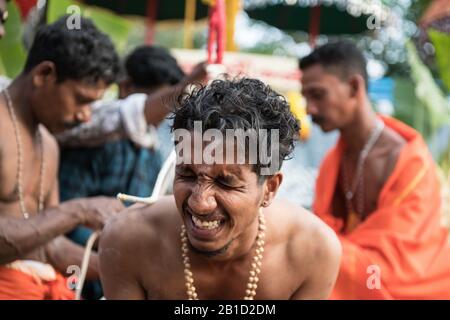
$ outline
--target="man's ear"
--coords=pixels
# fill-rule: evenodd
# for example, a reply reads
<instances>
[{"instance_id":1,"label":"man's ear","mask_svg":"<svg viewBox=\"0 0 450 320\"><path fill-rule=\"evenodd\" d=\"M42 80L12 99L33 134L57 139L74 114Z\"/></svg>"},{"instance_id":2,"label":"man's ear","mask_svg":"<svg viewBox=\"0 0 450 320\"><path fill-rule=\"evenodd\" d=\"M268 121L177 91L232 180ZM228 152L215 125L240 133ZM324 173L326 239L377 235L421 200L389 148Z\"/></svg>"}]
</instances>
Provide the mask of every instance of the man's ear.
<instances>
[{"instance_id":1,"label":"man's ear","mask_svg":"<svg viewBox=\"0 0 450 320\"><path fill-rule=\"evenodd\" d=\"M273 200L281 184L283 179L283 175L281 172L277 172L277 173L267 178L264 184L264 193L263 197L262 206L265 207L269 206Z\"/></svg>"},{"instance_id":2,"label":"man's ear","mask_svg":"<svg viewBox=\"0 0 450 320\"><path fill-rule=\"evenodd\" d=\"M364 78L361 75L357 74L353 74L349 79L350 90L350 95L352 98L355 97L359 96L365 89L366 87Z\"/></svg>"},{"instance_id":3,"label":"man's ear","mask_svg":"<svg viewBox=\"0 0 450 320\"><path fill-rule=\"evenodd\" d=\"M56 83L57 81L56 67L54 63L50 61L43 61L33 68L32 73L33 86L39 87L43 86L45 84L52 83Z\"/></svg>"}]
</instances>

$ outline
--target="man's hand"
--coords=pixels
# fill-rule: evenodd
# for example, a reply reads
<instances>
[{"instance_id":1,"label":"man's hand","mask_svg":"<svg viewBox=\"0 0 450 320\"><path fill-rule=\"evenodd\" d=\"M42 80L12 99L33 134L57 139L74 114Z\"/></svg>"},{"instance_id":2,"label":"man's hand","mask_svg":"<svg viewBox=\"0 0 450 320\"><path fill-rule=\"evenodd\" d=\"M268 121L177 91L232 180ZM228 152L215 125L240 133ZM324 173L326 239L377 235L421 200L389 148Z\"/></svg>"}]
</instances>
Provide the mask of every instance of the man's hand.
<instances>
[{"instance_id":1,"label":"man's hand","mask_svg":"<svg viewBox=\"0 0 450 320\"><path fill-rule=\"evenodd\" d=\"M81 199L70 200L59 205L62 207L66 205L71 206L75 205L76 209L77 208L81 223L87 227L94 229L102 229L106 222L106 220L125 208L121 201L114 198L107 197L101 196L96 197L86 198Z\"/></svg>"}]
</instances>

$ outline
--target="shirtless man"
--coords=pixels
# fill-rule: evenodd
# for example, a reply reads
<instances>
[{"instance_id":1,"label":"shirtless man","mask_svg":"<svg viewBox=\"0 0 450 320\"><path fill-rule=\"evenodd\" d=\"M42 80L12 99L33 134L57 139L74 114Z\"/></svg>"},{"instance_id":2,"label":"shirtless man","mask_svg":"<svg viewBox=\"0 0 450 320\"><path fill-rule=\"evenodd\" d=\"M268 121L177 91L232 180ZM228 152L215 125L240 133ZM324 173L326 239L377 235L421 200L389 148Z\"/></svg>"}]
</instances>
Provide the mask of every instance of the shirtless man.
<instances>
[{"instance_id":1,"label":"shirtless man","mask_svg":"<svg viewBox=\"0 0 450 320\"><path fill-rule=\"evenodd\" d=\"M180 151L173 187L174 195L165 197L152 205L136 205L128 209L126 216L114 218L106 225L100 244L100 271L106 299L327 299L337 275L341 249L335 234L322 222L303 208L276 200L275 196L283 178L279 171L282 162L292 152L299 127L284 99L257 79L236 80L216 80L209 86L194 92L183 99L174 116L174 132L184 131L190 136L194 131L194 121L201 121L202 130L215 129L223 133L227 129L236 130L279 129L279 153L271 152L270 163L280 163L269 175L263 174L262 158L250 163L249 142L245 144L246 160L244 164L233 161L208 163L203 157L196 165L189 162ZM259 146L269 151L270 143ZM233 141L231 150L237 148L237 143ZM229 150L228 146L223 154L225 158ZM194 149L199 146L194 141ZM125 229L134 231L124 233Z\"/></svg>"},{"instance_id":2,"label":"shirtless man","mask_svg":"<svg viewBox=\"0 0 450 320\"><path fill-rule=\"evenodd\" d=\"M90 119L90 103L100 98L117 73L119 62L112 43L106 35L98 31L90 20L81 19L82 27L78 30L67 30L65 16L53 24L42 28L37 34L22 73L0 95L0 298L38 299L63 297L41 293L47 290L40 287L56 281L54 271L37 282L33 280L43 270L42 265L36 269L37 263L46 263L45 270L52 266L58 273L65 273L69 265L80 265L84 250L61 235L81 224L97 229L102 228L106 218L124 207L115 199L97 198L66 202L59 206L59 193L57 180L58 148L55 140L49 132L56 133ZM88 278L98 278L98 260L94 254L88 273ZM66 284L60 281L59 291L64 291ZM66 291L64 298L69 298Z\"/></svg>"}]
</instances>

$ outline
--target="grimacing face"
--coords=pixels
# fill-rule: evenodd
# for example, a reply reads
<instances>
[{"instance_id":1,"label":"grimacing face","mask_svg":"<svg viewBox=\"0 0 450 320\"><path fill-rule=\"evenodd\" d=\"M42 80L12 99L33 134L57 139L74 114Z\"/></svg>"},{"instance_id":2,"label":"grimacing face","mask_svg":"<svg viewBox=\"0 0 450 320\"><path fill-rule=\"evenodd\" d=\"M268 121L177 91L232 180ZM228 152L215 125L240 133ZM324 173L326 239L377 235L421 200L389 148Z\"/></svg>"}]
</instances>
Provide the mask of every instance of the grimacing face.
<instances>
[{"instance_id":1,"label":"grimacing face","mask_svg":"<svg viewBox=\"0 0 450 320\"><path fill-rule=\"evenodd\" d=\"M71 128L79 124L90 120L91 112L91 104L102 97L108 86L101 80L96 83L88 83L81 80L75 80L69 79L59 82L54 71L54 67L44 66L45 62L32 69L34 86L31 101L34 115L39 122L45 125L50 132L57 133Z\"/></svg>"},{"instance_id":2,"label":"grimacing face","mask_svg":"<svg viewBox=\"0 0 450 320\"><path fill-rule=\"evenodd\" d=\"M176 166L173 190L177 207L186 228L188 238L192 247L199 252L213 255L224 251L235 241L242 237L257 218L263 197L265 183L259 183L257 175L250 164L180 164ZM209 223L209 227L200 225L203 223Z\"/></svg>"},{"instance_id":3,"label":"grimacing face","mask_svg":"<svg viewBox=\"0 0 450 320\"><path fill-rule=\"evenodd\" d=\"M302 87L302 94L305 98L307 102L307 113L311 115L313 122L319 125L324 132L328 132L334 130L343 128L352 121L358 102L348 81L343 80L333 73L328 71L318 64L315 64L302 70L302 77L301 81Z\"/></svg>"}]
</instances>

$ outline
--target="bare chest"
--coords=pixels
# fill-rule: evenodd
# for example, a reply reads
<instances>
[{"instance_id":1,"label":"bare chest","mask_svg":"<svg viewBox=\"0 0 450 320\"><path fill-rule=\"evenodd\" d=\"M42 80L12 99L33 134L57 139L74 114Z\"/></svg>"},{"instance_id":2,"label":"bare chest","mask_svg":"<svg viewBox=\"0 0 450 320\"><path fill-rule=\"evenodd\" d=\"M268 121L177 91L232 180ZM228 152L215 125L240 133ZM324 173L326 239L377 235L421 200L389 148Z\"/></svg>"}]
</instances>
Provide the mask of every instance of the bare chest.
<instances>
[{"instance_id":1,"label":"bare chest","mask_svg":"<svg viewBox=\"0 0 450 320\"><path fill-rule=\"evenodd\" d=\"M48 195L56 177L56 165L54 157L50 152L46 151L44 143L38 136L31 137L22 127L20 141L22 146L20 155L16 136L12 126L5 125L1 130L0 143L0 212L16 216L21 216L21 210L19 202L19 190L21 187L24 198L25 207L29 213L37 212L39 199L42 191L43 199Z\"/></svg>"},{"instance_id":2,"label":"bare chest","mask_svg":"<svg viewBox=\"0 0 450 320\"><path fill-rule=\"evenodd\" d=\"M193 267L192 270L196 291L200 300L242 300L246 294L248 287L251 266L249 261L243 263L227 266L220 270L213 270L206 267ZM284 255L273 251L264 256L261 271L258 277L259 281L257 286L255 299L262 300L275 299L288 300L299 287L299 275L303 270L290 270L287 263L279 261ZM159 260L159 263L154 262L148 273L144 274L144 286L148 299L178 299L183 300L188 298L186 286L186 280L184 276L184 268L181 259L181 252L166 262Z\"/></svg>"},{"instance_id":3,"label":"bare chest","mask_svg":"<svg viewBox=\"0 0 450 320\"><path fill-rule=\"evenodd\" d=\"M334 215L345 218L349 212L356 212L361 220L363 220L376 210L380 194L387 180L393 169L392 157L386 148L374 149L364 163L362 170L358 173L356 163L350 164L342 164L337 183L333 201ZM350 191L352 196L348 197Z\"/></svg>"}]
</instances>

